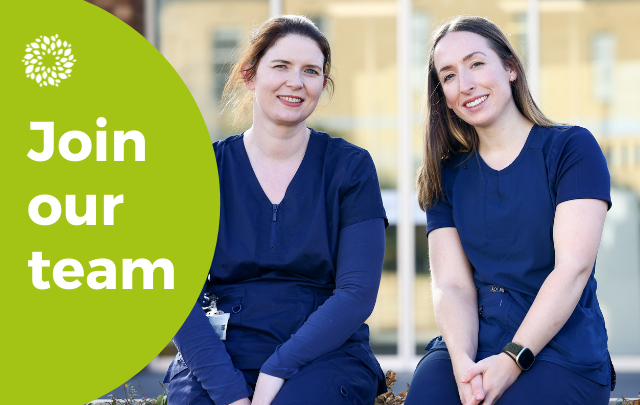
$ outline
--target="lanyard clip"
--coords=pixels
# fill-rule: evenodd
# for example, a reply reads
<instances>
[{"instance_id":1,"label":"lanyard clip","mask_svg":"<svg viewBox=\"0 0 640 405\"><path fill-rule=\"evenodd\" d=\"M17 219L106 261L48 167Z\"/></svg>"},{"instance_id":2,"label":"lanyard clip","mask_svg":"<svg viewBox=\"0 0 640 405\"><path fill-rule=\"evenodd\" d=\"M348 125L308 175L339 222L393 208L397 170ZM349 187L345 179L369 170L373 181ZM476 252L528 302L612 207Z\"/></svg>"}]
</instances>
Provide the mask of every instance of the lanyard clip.
<instances>
[{"instance_id":1,"label":"lanyard clip","mask_svg":"<svg viewBox=\"0 0 640 405\"><path fill-rule=\"evenodd\" d=\"M208 304L208 306L202 308L206 312L210 312L217 313L217 302L218 298L215 294L211 293L205 293L204 296L204 304Z\"/></svg>"}]
</instances>

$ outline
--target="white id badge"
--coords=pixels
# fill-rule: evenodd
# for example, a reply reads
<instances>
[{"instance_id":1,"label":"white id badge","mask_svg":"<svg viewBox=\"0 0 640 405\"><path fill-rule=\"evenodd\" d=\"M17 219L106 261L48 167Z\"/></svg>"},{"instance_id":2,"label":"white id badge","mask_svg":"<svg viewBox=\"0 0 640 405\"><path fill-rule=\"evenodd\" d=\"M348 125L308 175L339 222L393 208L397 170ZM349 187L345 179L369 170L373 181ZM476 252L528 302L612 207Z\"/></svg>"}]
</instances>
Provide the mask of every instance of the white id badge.
<instances>
[{"instance_id":1,"label":"white id badge","mask_svg":"<svg viewBox=\"0 0 640 405\"><path fill-rule=\"evenodd\" d=\"M209 311L206 315L210 323L214 330L220 338L222 340L226 340L226 336L227 326L230 315L229 313L225 313L222 311Z\"/></svg>"}]
</instances>

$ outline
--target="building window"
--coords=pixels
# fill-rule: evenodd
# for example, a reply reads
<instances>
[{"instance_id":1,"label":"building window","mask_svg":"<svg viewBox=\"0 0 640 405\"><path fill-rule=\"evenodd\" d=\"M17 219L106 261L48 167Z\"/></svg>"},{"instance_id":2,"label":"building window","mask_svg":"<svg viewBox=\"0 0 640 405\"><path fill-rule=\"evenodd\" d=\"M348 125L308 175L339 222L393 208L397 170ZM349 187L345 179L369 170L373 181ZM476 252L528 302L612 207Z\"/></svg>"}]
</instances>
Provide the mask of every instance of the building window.
<instances>
[{"instance_id":1,"label":"building window","mask_svg":"<svg viewBox=\"0 0 640 405\"><path fill-rule=\"evenodd\" d=\"M614 98L613 91L614 69L616 41L614 35L609 32L601 32L596 34L592 37L591 46L593 73L593 80L594 98L599 102L606 104L610 104Z\"/></svg>"},{"instance_id":2,"label":"building window","mask_svg":"<svg viewBox=\"0 0 640 405\"><path fill-rule=\"evenodd\" d=\"M235 61L233 60L234 52L240 41L241 35L241 29L237 27L228 27L216 29L213 36L213 72L214 76L213 85L214 100L220 100L231 69Z\"/></svg>"}]
</instances>

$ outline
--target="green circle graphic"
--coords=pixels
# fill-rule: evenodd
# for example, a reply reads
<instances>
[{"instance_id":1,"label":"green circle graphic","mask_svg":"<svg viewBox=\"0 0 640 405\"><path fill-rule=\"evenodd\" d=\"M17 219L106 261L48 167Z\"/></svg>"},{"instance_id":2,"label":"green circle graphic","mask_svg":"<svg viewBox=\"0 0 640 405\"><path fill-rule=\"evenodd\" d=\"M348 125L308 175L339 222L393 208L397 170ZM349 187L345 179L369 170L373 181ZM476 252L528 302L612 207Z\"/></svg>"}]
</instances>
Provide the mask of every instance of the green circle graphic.
<instances>
[{"instance_id":1,"label":"green circle graphic","mask_svg":"<svg viewBox=\"0 0 640 405\"><path fill-rule=\"evenodd\" d=\"M191 310L206 278L215 247L219 212L219 194L215 158L206 126L192 96L173 68L151 44L120 20L83 0L63 1L40 0L3 2L0 15L4 51L0 71L3 82L0 159L3 176L0 209L2 225L2 299L4 360L10 376L2 403L82 404L94 400L124 382L151 361L170 340Z\"/></svg>"}]
</instances>

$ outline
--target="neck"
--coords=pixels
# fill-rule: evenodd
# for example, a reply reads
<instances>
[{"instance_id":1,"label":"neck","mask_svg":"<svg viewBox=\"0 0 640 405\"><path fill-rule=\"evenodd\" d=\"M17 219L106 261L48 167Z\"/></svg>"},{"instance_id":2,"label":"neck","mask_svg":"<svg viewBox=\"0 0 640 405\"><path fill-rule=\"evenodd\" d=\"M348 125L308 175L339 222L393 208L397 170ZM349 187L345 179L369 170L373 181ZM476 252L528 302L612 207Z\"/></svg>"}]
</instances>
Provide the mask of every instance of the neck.
<instances>
[{"instance_id":1,"label":"neck","mask_svg":"<svg viewBox=\"0 0 640 405\"><path fill-rule=\"evenodd\" d=\"M293 126L278 125L272 122L260 122L254 118L253 126L244 132L244 140L245 146L249 155L253 155L258 154L271 160L278 160L280 161L294 159L305 152L311 131L305 126L306 122L304 121Z\"/></svg>"},{"instance_id":2,"label":"neck","mask_svg":"<svg viewBox=\"0 0 640 405\"><path fill-rule=\"evenodd\" d=\"M521 148L526 141L529 133L534 124L520 113L514 103L511 110L502 115L506 118L498 120L491 125L486 127L475 127L479 137L479 153L493 153L510 150L514 148Z\"/></svg>"}]
</instances>

